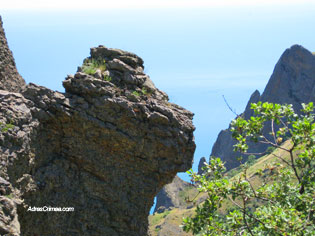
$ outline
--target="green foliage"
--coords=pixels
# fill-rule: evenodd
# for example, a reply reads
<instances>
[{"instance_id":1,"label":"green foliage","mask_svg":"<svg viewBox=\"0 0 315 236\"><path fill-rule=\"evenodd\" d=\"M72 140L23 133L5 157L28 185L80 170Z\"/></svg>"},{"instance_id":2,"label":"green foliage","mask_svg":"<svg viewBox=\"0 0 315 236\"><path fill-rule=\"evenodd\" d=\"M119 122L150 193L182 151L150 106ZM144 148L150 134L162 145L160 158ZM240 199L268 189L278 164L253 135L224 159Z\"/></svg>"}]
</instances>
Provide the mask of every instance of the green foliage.
<instances>
[{"instance_id":1,"label":"green foliage","mask_svg":"<svg viewBox=\"0 0 315 236\"><path fill-rule=\"evenodd\" d=\"M141 95L140 92L136 91L133 91L132 94L138 97Z\"/></svg>"},{"instance_id":2,"label":"green foliage","mask_svg":"<svg viewBox=\"0 0 315 236\"><path fill-rule=\"evenodd\" d=\"M154 225L159 224L163 218L166 218L168 214L169 216L170 212L171 211L167 210L161 213L155 213L153 216L151 224Z\"/></svg>"},{"instance_id":3,"label":"green foliage","mask_svg":"<svg viewBox=\"0 0 315 236\"><path fill-rule=\"evenodd\" d=\"M230 178L234 177L235 176L241 172L242 170L242 168L238 167L233 169L232 169L227 172L227 177Z\"/></svg>"},{"instance_id":4,"label":"green foliage","mask_svg":"<svg viewBox=\"0 0 315 236\"><path fill-rule=\"evenodd\" d=\"M248 156L247 162L249 166L253 165L256 161L256 159L255 155L252 155Z\"/></svg>"},{"instance_id":5,"label":"green foliage","mask_svg":"<svg viewBox=\"0 0 315 236\"><path fill-rule=\"evenodd\" d=\"M13 129L15 127L12 123L6 124L4 124L0 122L0 129L2 133L6 133L9 129Z\"/></svg>"},{"instance_id":6,"label":"green foliage","mask_svg":"<svg viewBox=\"0 0 315 236\"><path fill-rule=\"evenodd\" d=\"M143 95L148 95L148 93L147 89L143 87L141 91Z\"/></svg>"},{"instance_id":7,"label":"green foliage","mask_svg":"<svg viewBox=\"0 0 315 236\"><path fill-rule=\"evenodd\" d=\"M198 206L194 217L184 219L183 229L196 235L264 235L268 236L293 235L310 236L315 234L315 127L313 109L313 104L302 104L302 115L297 115L293 110L291 105L283 105L260 102L251 106L256 116L246 120L240 116L232 122L232 135L237 141L234 150L246 153L248 149L248 143L255 142L267 144L288 154L287 160L275 152L271 154L279 161L269 168L268 176L264 175L262 170L258 170L255 176L261 180L258 185L254 185L252 178L248 174L249 165L253 160L252 156L242 167L241 173L230 180L227 175L224 175L225 169L223 164L219 158L213 158L206 168L205 174L200 176L190 171L192 181L198 185L199 191L207 193L208 198L202 205ZM219 214L219 210L226 201L233 203L233 208L223 215ZM262 131L265 125L270 125L271 135L266 137ZM287 146L280 144L287 138L291 138L291 145ZM281 128L275 131L274 124Z\"/></svg>"},{"instance_id":8,"label":"green foliage","mask_svg":"<svg viewBox=\"0 0 315 236\"><path fill-rule=\"evenodd\" d=\"M90 75L94 75L95 74L97 69L92 66L88 65L90 66L83 66L82 69L83 72Z\"/></svg>"},{"instance_id":9,"label":"green foliage","mask_svg":"<svg viewBox=\"0 0 315 236\"><path fill-rule=\"evenodd\" d=\"M12 193L8 194L10 195L6 195L4 196L10 199L14 199L12 198L14 197Z\"/></svg>"},{"instance_id":10,"label":"green foliage","mask_svg":"<svg viewBox=\"0 0 315 236\"><path fill-rule=\"evenodd\" d=\"M94 75L96 73L97 69L100 69L102 73L103 72L106 70L106 64L105 60L101 58L97 59L91 58L92 59L86 58L82 66L82 71L87 74L92 75Z\"/></svg>"},{"instance_id":11,"label":"green foliage","mask_svg":"<svg viewBox=\"0 0 315 236\"><path fill-rule=\"evenodd\" d=\"M109 76L105 75L104 78L105 81L111 82L112 80L113 79Z\"/></svg>"},{"instance_id":12,"label":"green foliage","mask_svg":"<svg viewBox=\"0 0 315 236\"><path fill-rule=\"evenodd\" d=\"M141 90L142 91L133 91L132 94L138 97L142 95L149 96L151 93L148 91L147 90L144 86Z\"/></svg>"}]
</instances>

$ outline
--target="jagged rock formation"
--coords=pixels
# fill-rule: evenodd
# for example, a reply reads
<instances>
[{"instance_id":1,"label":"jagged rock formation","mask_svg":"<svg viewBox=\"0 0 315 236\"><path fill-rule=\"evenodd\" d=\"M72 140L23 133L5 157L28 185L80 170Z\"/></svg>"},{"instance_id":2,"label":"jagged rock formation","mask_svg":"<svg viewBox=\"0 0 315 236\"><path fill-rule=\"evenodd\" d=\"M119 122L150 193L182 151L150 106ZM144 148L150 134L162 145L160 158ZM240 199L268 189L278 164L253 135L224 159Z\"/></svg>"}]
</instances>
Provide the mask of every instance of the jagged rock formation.
<instances>
[{"instance_id":1,"label":"jagged rock formation","mask_svg":"<svg viewBox=\"0 0 315 236\"><path fill-rule=\"evenodd\" d=\"M182 207L186 208L186 203L185 205L179 195L184 189L190 186L191 186L191 184L185 181L184 181L177 176L176 175L172 182L163 187L163 188L157 195L157 200L154 212L161 213L172 208L182 208Z\"/></svg>"},{"instance_id":2,"label":"jagged rock formation","mask_svg":"<svg viewBox=\"0 0 315 236\"><path fill-rule=\"evenodd\" d=\"M270 79L262 95L260 96L259 92L255 91L252 95L243 114L246 119L247 119L253 114L249 107L251 103L260 101L264 102L268 101L269 102L284 104L293 104L293 107L297 113L301 108L301 103L315 102L315 56L310 52L301 46L295 45L285 51L277 63ZM230 130L227 129L220 132L216 141L213 146L211 156L220 157L226 164L227 169L231 169L239 165L239 162L235 158L241 154L239 153L233 152L233 146L236 142L232 139ZM249 152L260 153L266 150L266 145L255 145L249 149ZM263 133L268 134L270 130L266 129ZM245 156L243 160L247 160Z\"/></svg>"},{"instance_id":3,"label":"jagged rock formation","mask_svg":"<svg viewBox=\"0 0 315 236\"><path fill-rule=\"evenodd\" d=\"M21 77L17 71L14 59L12 53L9 48L7 42L3 28L1 16L0 17L0 88L1 90L5 90L13 92L18 92L25 86L25 82L23 78Z\"/></svg>"},{"instance_id":4,"label":"jagged rock formation","mask_svg":"<svg viewBox=\"0 0 315 236\"><path fill-rule=\"evenodd\" d=\"M177 172L188 170L191 166L195 145L193 139L192 113L174 104L168 102L167 95L156 88L148 76L143 73L143 60L136 55L128 52L99 46L91 49L91 57L85 60L84 65L101 60L103 64L102 69L98 69L94 72L86 72L82 65L74 76L68 76L64 82L65 93L54 92L46 88L33 84L26 85L22 90L17 89L23 85L19 75L14 76L15 66L13 59L9 65L13 72L1 78L0 103L0 231L0 235L25 235L56 236L87 235L136 236L147 235L148 222L147 217L155 196L165 184L171 182ZM32 207L45 207L74 207L74 212L41 212L27 211ZM1 49L6 59L11 55L9 51Z\"/></svg>"}]
</instances>

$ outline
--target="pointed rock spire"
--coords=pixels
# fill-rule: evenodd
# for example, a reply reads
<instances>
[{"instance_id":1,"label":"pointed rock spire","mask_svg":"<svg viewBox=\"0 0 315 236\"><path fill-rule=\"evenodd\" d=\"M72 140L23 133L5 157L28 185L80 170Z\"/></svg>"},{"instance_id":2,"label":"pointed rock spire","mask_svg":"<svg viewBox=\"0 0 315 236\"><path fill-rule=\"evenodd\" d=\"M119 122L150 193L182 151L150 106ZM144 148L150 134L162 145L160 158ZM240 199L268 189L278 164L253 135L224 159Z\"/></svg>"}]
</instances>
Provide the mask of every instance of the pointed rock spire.
<instances>
[{"instance_id":1,"label":"pointed rock spire","mask_svg":"<svg viewBox=\"0 0 315 236\"><path fill-rule=\"evenodd\" d=\"M9 48L8 45L3 27L1 16L0 17L0 90L6 90L12 92L17 92L21 91L21 88L25 86L25 82L23 78L21 77L16 68L16 66L12 53Z\"/></svg>"}]
</instances>

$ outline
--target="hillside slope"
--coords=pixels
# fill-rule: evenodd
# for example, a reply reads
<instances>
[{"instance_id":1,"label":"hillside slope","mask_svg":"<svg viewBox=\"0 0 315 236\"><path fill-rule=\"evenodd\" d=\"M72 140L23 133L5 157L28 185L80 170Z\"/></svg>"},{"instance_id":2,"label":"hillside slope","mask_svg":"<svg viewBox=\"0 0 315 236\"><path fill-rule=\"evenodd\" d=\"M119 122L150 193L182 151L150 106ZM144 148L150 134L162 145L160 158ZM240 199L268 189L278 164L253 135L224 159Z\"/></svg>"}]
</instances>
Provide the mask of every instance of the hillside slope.
<instances>
[{"instance_id":1,"label":"hillside slope","mask_svg":"<svg viewBox=\"0 0 315 236\"><path fill-rule=\"evenodd\" d=\"M180 226L182 223L184 217L190 217L194 215L197 205L202 203L207 196L205 193L202 193L198 195L191 196L190 200L196 196L197 196L195 205L193 204L186 208L172 208L162 213L157 213L149 216L149 231L152 236L166 236L170 235L175 236L192 236L192 234L184 232ZM261 178L256 175L257 170L262 169L264 174L263 173L263 178L268 176L271 170L275 172L275 169L269 167L273 167L275 163L279 162L278 158L275 157L275 155L280 156L286 160L289 160L289 155L287 152L280 149L276 149L270 154L264 156L257 159L255 163L251 165L247 171L248 177L252 182L254 187L261 183ZM238 168L233 168L225 174L230 177L230 182L238 178L240 174ZM224 215L233 205L231 202L226 201L224 205L220 209L220 213ZM292 145L289 139L288 141L284 142L282 146L284 148L288 148ZM188 191L188 187L186 190L184 187L183 192ZM195 194L198 193L195 186Z\"/></svg>"}]
</instances>

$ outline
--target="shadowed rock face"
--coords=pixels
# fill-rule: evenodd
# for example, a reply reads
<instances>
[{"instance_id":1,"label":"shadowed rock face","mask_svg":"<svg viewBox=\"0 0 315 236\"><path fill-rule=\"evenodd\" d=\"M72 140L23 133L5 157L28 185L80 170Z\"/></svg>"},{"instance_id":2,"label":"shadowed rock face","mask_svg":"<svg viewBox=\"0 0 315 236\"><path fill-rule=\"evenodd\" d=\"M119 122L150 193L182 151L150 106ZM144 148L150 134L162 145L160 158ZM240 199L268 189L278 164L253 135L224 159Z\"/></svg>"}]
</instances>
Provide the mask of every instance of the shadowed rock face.
<instances>
[{"instance_id":1,"label":"shadowed rock face","mask_svg":"<svg viewBox=\"0 0 315 236\"><path fill-rule=\"evenodd\" d=\"M96 235L147 235L147 217L155 196L164 185L172 181L177 172L185 171L191 167L195 145L193 139L192 113L168 101L167 95L156 88L148 76L143 73L143 60L136 55L128 52L99 46L91 49L91 57L84 61L101 60L106 62L106 69L98 70L94 75L87 75L81 66L75 76L68 76L63 83L67 93L54 92L46 88L32 84L27 85L20 93L13 93L6 89L11 77L6 77L3 82L5 90L0 90L0 121L3 128L0 133L0 202L5 204L0 205L0 234L15 235ZM38 212L26 211L31 207L44 207L74 207L74 212Z\"/></svg>"},{"instance_id":2,"label":"shadowed rock face","mask_svg":"<svg viewBox=\"0 0 315 236\"><path fill-rule=\"evenodd\" d=\"M18 92L25 86L25 82L23 78L21 77L17 71L12 53L9 48L7 42L4 31L1 16L0 17L0 89L9 91L14 92Z\"/></svg>"},{"instance_id":3,"label":"shadowed rock face","mask_svg":"<svg viewBox=\"0 0 315 236\"><path fill-rule=\"evenodd\" d=\"M295 45L283 53L276 65L272 75L261 97L257 90L253 93L249 101L243 114L246 119L253 115L253 112L250 108L250 104L260 101L265 102L270 102L284 104L292 104L295 111L299 112L301 108L301 103L315 102L315 56L310 52L301 46ZM233 152L233 146L235 143L228 128L220 132L216 141L213 146L211 156L220 157L226 164L227 169L231 169L239 165L239 161L236 160L236 157L240 156L240 153ZM248 152L260 153L266 150L266 145L253 145ZM263 131L266 135L271 131L267 128Z\"/></svg>"}]
</instances>

